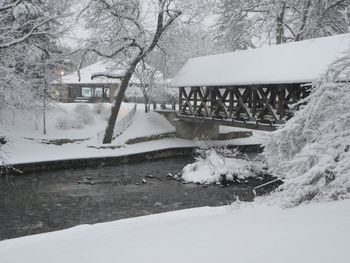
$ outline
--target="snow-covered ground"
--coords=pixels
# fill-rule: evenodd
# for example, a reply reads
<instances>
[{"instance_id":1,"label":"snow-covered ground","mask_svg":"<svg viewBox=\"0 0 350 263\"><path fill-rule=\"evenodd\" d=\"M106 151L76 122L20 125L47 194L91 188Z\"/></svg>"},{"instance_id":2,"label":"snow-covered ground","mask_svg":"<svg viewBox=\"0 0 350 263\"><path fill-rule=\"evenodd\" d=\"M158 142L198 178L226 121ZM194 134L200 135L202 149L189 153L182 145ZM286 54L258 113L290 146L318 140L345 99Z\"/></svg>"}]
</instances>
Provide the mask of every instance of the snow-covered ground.
<instances>
[{"instance_id":1,"label":"snow-covered ground","mask_svg":"<svg viewBox=\"0 0 350 263\"><path fill-rule=\"evenodd\" d=\"M153 112L145 114L143 105L138 105L137 110L132 123L124 132L124 133L115 139L112 144L121 148L109 149L97 149L100 145L97 139L97 133L104 130L106 125L106 113L97 113L94 105L89 105L91 111L92 121L81 128L61 129L57 129L57 119L63 119L63 123L75 123L75 112L76 104L59 104L58 107L51 107L47 114L47 135L43 135L39 117L37 122L38 129L35 129L35 120L32 113L24 113L16 112L14 124L12 126L12 113L4 115L3 125L0 129L2 134L6 136L8 140L7 144L2 146L3 154L9 164L57 160L95 157L118 156L129 154L179 147L190 147L197 146L198 142L177 138L171 138L152 141L130 145L126 145L125 142L130 139L164 133L174 132L175 128L161 115ZM228 143L240 145L245 144L259 144L263 142L265 138L263 133L256 132L253 137L227 141L210 142L214 144L223 145ZM42 140L60 139L67 139L82 140L60 145L46 144ZM132 108L133 104L123 103L121 110L120 119ZM106 112L110 108L106 104Z\"/></svg>"},{"instance_id":2,"label":"snow-covered ground","mask_svg":"<svg viewBox=\"0 0 350 263\"><path fill-rule=\"evenodd\" d=\"M342 263L349 263L350 209L350 200L304 205L291 209L283 209L271 206L251 205L237 209L237 207L198 208L117 221L94 225L84 225L61 231L8 240L0 242L0 258L2 263L38 263L103 262L151 263L164 262L171 263L202 262L241 262L247 263L254 262L285 263L289 262L298 263L327 263L331 262Z\"/></svg>"}]
</instances>

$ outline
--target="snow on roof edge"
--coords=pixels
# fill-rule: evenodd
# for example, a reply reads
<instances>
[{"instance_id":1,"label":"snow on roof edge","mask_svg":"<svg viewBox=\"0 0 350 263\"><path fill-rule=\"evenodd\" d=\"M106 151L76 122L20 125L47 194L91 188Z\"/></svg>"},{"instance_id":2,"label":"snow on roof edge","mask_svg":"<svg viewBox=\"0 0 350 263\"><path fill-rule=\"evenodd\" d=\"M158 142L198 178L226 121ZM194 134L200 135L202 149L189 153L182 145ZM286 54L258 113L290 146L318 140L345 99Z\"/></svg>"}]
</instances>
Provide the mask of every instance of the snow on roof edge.
<instances>
[{"instance_id":1,"label":"snow on roof edge","mask_svg":"<svg viewBox=\"0 0 350 263\"><path fill-rule=\"evenodd\" d=\"M349 46L350 34L343 34L333 36L288 43L280 45L267 46L255 49L251 49L215 55L192 58L188 60L171 82L171 87L210 86L245 85L272 84L307 83L315 81L322 75L331 63L345 53L349 51Z\"/></svg>"}]
</instances>

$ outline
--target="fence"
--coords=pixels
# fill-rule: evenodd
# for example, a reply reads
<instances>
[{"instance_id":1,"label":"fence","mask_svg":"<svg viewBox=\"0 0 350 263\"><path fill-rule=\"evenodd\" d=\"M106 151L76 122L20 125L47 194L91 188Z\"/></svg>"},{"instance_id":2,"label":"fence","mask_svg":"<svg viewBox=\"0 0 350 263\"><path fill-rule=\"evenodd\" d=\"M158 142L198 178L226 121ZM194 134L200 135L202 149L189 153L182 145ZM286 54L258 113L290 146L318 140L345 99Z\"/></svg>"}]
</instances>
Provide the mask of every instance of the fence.
<instances>
[{"instance_id":1,"label":"fence","mask_svg":"<svg viewBox=\"0 0 350 263\"><path fill-rule=\"evenodd\" d=\"M116 122L113 133L113 140L124 132L132 123L133 118L136 112L137 106L137 104L135 104L131 110L120 120ZM102 143L105 131L102 131L97 134L97 138L99 143Z\"/></svg>"},{"instance_id":2,"label":"fence","mask_svg":"<svg viewBox=\"0 0 350 263\"><path fill-rule=\"evenodd\" d=\"M157 103L153 102L152 105L153 103L153 110L158 111L177 111L179 110L179 106L175 101L170 104L165 102L161 103Z\"/></svg>"}]
</instances>

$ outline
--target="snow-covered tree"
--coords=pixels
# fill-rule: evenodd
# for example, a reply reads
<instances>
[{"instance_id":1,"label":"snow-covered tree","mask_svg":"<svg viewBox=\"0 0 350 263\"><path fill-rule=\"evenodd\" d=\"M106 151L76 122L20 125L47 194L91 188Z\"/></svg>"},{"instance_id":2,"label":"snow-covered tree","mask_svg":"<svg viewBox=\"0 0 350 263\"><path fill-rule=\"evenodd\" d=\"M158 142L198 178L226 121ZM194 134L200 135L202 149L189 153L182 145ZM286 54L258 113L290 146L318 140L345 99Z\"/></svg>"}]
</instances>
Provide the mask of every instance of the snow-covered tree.
<instances>
[{"instance_id":1,"label":"snow-covered tree","mask_svg":"<svg viewBox=\"0 0 350 263\"><path fill-rule=\"evenodd\" d=\"M141 61L136 68L134 74L139 81L140 82L140 86L139 87L142 93L144 101L145 107L145 113L148 113L150 108L150 99L152 92L153 89L156 84L156 80L158 82L163 80L162 78L162 74L153 67L149 65L144 61Z\"/></svg>"},{"instance_id":2,"label":"snow-covered tree","mask_svg":"<svg viewBox=\"0 0 350 263\"><path fill-rule=\"evenodd\" d=\"M24 0L22 1L0 1L0 96L1 104L13 110L17 108L30 107L38 107L43 104L43 110L45 110L47 94L47 76L58 60L62 58L57 44L57 40L61 35L65 27L61 22L69 13L69 0L59 1ZM51 55L55 54L56 58L55 63ZM44 133L46 132L44 124Z\"/></svg>"},{"instance_id":3,"label":"snow-covered tree","mask_svg":"<svg viewBox=\"0 0 350 263\"><path fill-rule=\"evenodd\" d=\"M121 61L128 66L127 68L113 105L103 141L105 143L110 143L112 140L114 128L119 109L130 79L134 72L139 62L146 58L156 47L162 35L181 14L179 7L176 0L138 1L140 0L91 0L87 9L85 18L88 26L93 32L87 50L94 52L103 57L113 59L117 64ZM93 76L118 77L107 74L98 74Z\"/></svg>"},{"instance_id":4,"label":"snow-covered tree","mask_svg":"<svg viewBox=\"0 0 350 263\"><path fill-rule=\"evenodd\" d=\"M217 9L217 24L214 28L217 42L229 50L242 49L262 44L267 42L279 44L290 41L297 41L348 32L347 23L344 13L348 12L350 4L350 0L246 0L220 0Z\"/></svg>"},{"instance_id":5,"label":"snow-covered tree","mask_svg":"<svg viewBox=\"0 0 350 263\"><path fill-rule=\"evenodd\" d=\"M274 132L265 146L264 153L271 173L283 179L284 183L277 192L272 195L272 199L280 200L283 206L294 206L306 201L315 200L329 200L350 198L350 97L350 82L339 82L350 78L350 54L340 59L333 64L323 79L312 88L311 95L304 101L300 103L300 110L296 111L295 116L286 123L284 127Z\"/></svg>"},{"instance_id":6,"label":"snow-covered tree","mask_svg":"<svg viewBox=\"0 0 350 263\"><path fill-rule=\"evenodd\" d=\"M165 34L159 44L162 50L166 66L164 74L166 78L170 78L174 77L184 64L190 59L194 57L217 54L223 51L212 40L212 36L210 32L201 21L193 21L190 23L176 23L172 28L172 30Z\"/></svg>"},{"instance_id":7,"label":"snow-covered tree","mask_svg":"<svg viewBox=\"0 0 350 263\"><path fill-rule=\"evenodd\" d=\"M1 101L9 107L13 108L30 105L35 98L36 92L40 86L38 80L42 74L40 67L42 51L43 47L49 45L60 36L61 30L57 30L61 26L58 21L67 14L65 14L68 8L68 1L55 1L51 0L47 1L36 0L32 1L27 0L17 1L6 1L0 1L0 93Z\"/></svg>"},{"instance_id":8,"label":"snow-covered tree","mask_svg":"<svg viewBox=\"0 0 350 263\"><path fill-rule=\"evenodd\" d=\"M252 39L253 35L251 31L252 31L253 27L252 22L248 18L248 13L244 11L241 7L241 1L225 1L221 0L218 4L217 8L217 12L218 18L216 23L214 27L215 33L214 39L225 46L225 48L229 50L246 49L253 46Z\"/></svg>"}]
</instances>

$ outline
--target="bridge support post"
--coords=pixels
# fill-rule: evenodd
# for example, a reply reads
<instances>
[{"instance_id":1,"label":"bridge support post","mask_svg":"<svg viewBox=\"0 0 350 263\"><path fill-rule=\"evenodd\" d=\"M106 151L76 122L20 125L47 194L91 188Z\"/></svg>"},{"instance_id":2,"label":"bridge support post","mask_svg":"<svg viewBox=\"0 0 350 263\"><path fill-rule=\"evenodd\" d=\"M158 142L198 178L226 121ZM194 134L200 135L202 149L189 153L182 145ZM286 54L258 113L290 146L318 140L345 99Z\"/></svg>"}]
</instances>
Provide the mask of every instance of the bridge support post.
<instances>
[{"instance_id":1,"label":"bridge support post","mask_svg":"<svg viewBox=\"0 0 350 263\"><path fill-rule=\"evenodd\" d=\"M177 117L177 113L173 111L164 112L166 111L158 113L162 114L176 129L176 135L178 138L191 139L191 140L197 138L202 139L206 139L217 140L220 138L219 129L219 124L213 124L210 122L194 122L185 120L181 120Z\"/></svg>"},{"instance_id":2,"label":"bridge support post","mask_svg":"<svg viewBox=\"0 0 350 263\"><path fill-rule=\"evenodd\" d=\"M209 123L205 122L205 123L190 122L182 120L178 120L174 122L174 123L176 130L176 136L180 138L189 139L204 139L217 140L220 138L219 129L219 125Z\"/></svg>"}]
</instances>

